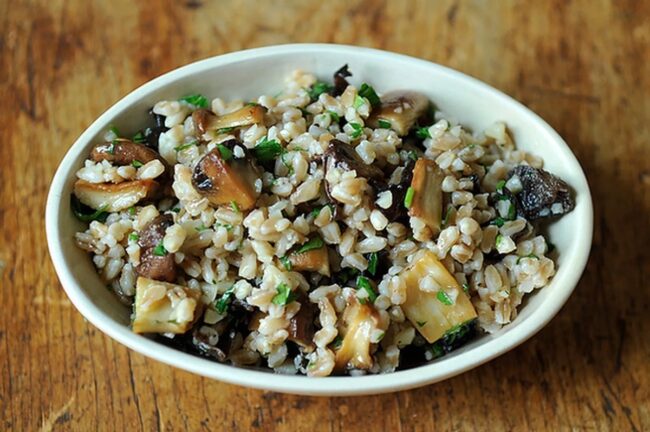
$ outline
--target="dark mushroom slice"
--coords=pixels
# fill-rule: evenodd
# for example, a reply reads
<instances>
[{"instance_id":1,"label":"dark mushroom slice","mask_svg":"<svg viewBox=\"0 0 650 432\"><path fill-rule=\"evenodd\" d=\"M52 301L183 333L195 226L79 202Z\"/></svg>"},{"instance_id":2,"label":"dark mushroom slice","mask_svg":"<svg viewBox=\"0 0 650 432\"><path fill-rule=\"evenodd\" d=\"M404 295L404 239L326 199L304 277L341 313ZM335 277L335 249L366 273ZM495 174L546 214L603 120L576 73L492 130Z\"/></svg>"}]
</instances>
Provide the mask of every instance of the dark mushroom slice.
<instances>
[{"instance_id":1,"label":"dark mushroom slice","mask_svg":"<svg viewBox=\"0 0 650 432\"><path fill-rule=\"evenodd\" d=\"M408 210L404 204L405 198L412 181L415 163L412 159L408 159L402 168L400 180L397 182L399 183L383 185L376 190L378 194L389 190L392 195L392 202L389 208L381 210L388 219L390 221L406 221L408 214Z\"/></svg>"},{"instance_id":2,"label":"dark mushroom slice","mask_svg":"<svg viewBox=\"0 0 650 432\"><path fill-rule=\"evenodd\" d=\"M169 214L165 214L157 217L148 224L139 234L139 238L138 243L141 249L139 265L135 269L136 273L141 276L151 279L163 281L172 282L176 279L177 270L174 258L174 254L166 251L162 245L166 229L174 224L173 217Z\"/></svg>"},{"instance_id":3,"label":"dark mushroom slice","mask_svg":"<svg viewBox=\"0 0 650 432\"><path fill-rule=\"evenodd\" d=\"M257 104L248 104L238 110L219 117L211 111L204 109L198 109L192 113L192 118L196 129L201 135L209 131L217 131L221 129L239 127L262 123L267 109Z\"/></svg>"},{"instance_id":4,"label":"dark mushroom slice","mask_svg":"<svg viewBox=\"0 0 650 432\"><path fill-rule=\"evenodd\" d=\"M344 337L340 347L335 354L335 369L339 372L345 372L348 368L363 369L368 369L372 367L373 363L371 352L371 340L372 332L377 326L379 322L378 314L375 309L366 304L361 304L354 295L350 300L343 313L342 324L339 333Z\"/></svg>"},{"instance_id":5,"label":"dark mushroom slice","mask_svg":"<svg viewBox=\"0 0 650 432\"><path fill-rule=\"evenodd\" d=\"M345 90L349 84L346 78L352 76L352 74L348 69L348 65L346 64L334 73L334 85L330 93L333 97L340 96Z\"/></svg>"},{"instance_id":6,"label":"dark mushroom slice","mask_svg":"<svg viewBox=\"0 0 650 432\"><path fill-rule=\"evenodd\" d=\"M542 169L534 168L529 166L521 165L511 170L508 178L517 177L522 187L521 191L517 192L515 195L517 206L517 213L529 220L533 220L543 218L557 216L570 212L575 206L575 202L570 187L562 180L556 176Z\"/></svg>"},{"instance_id":7,"label":"dark mushroom slice","mask_svg":"<svg viewBox=\"0 0 650 432\"><path fill-rule=\"evenodd\" d=\"M421 218L424 222L432 231L434 235L440 231L442 215L443 195L441 186L445 175L434 161L426 159L419 159L415 164L413 172L413 177L411 182L410 201L409 215L415 217Z\"/></svg>"},{"instance_id":8,"label":"dark mushroom slice","mask_svg":"<svg viewBox=\"0 0 650 432\"><path fill-rule=\"evenodd\" d=\"M318 309L309 300L306 295L302 294L297 300L300 304L300 310L291 318L288 329L289 334L288 339L301 347L306 351L311 352L315 346L313 340L315 332L314 320Z\"/></svg>"},{"instance_id":9,"label":"dark mushroom slice","mask_svg":"<svg viewBox=\"0 0 650 432\"><path fill-rule=\"evenodd\" d=\"M316 272L325 276L330 276L329 252L327 247L320 237L315 237L304 244L280 260L288 271L305 271Z\"/></svg>"},{"instance_id":10,"label":"dark mushroom slice","mask_svg":"<svg viewBox=\"0 0 650 432\"><path fill-rule=\"evenodd\" d=\"M374 165L366 165L358 155L353 147L337 139L332 139L329 143L328 147L324 154L324 165L326 171L335 167L345 171L355 170L358 177L364 177L368 179L374 179L381 180L384 176L383 171Z\"/></svg>"},{"instance_id":11,"label":"dark mushroom slice","mask_svg":"<svg viewBox=\"0 0 650 432\"><path fill-rule=\"evenodd\" d=\"M110 162L114 165L122 166L131 165L143 165L153 160L159 160L165 168L164 174L161 176L165 183L171 179L171 170L166 160L156 151L142 144L136 143L124 138L119 138L112 141L96 145L90 153L90 157L93 161L98 162L105 160Z\"/></svg>"},{"instance_id":12,"label":"dark mushroom slice","mask_svg":"<svg viewBox=\"0 0 650 432\"><path fill-rule=\"evenodd\" d=\"M94 209L109 212L118 212L129 208L144 200L148 200L156 198L160 189L160 184L154 180L135 180L116 184L110 183L91 183L80 179L75 182L73 192L80 202Z\"/></svg>"},{"instance_id":13,"label":"dark mushroom slice","mask_svg":"<svg viewBox=\"0 0 650 432\"><path fill-rule=\"evenodd\" d=\"M193 186L200 194L204 196L214 205L231 205L235 203L240 210L248 210L254 206L257 198L257 193L255 189L255 183L259 176L258 170L250 158L233 158L232 155L222 154L223 150L218 146L204 156L195 167L192 179Z\"/></svg>"},{"instance_id":14,"label":"dark mushroom slice","mask_svg":"<svg viewBox=\"0 0 650 432\"><path fill-rule=\"evenodd\" d=\"M368 120L367 124L374 128L380 127L380 121L389 122L391 129L396 131L399 136L405 136L421 116L426 114L430 105L429 99L422 94L414 91L399 90L386 93L381 98L381 105L377 108L373 110Z\"/></svg>"}]
</instances>

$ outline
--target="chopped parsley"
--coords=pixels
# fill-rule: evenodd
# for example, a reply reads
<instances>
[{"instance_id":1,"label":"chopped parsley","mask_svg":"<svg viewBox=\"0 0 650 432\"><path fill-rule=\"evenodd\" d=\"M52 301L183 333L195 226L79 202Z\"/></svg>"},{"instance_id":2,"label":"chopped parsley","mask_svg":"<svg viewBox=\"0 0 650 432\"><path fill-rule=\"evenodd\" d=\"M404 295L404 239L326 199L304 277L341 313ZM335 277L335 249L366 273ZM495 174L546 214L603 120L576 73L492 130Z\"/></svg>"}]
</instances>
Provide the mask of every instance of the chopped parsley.
<instances>
[{"instance_id":1,"label":"chopped parsley","mask_svg":"<svg viewBox=\"0 0 650 432\"><path fill-rule=\"evenodd\" d=\"M219 227L223 227L228 231L232 231L233 227L233 225L228 223L223 223L225 224L220 223L216 223L216 226Z\"/></svg>"},{"instance_id":2,"label":"chopped parsley","mask_svg":"<svg viewBox=\"0 0 650 432\"><path fill-rule=\"evenodd\" d=\"M415 192L415 191L413 187L409 187L406 192L404 200L404 205L408 210L412 205L413 200Z\"/></svg>"},{"instance_id":3,"label":"chopped parsley","mask_svg":"<svg viewBox=\"0 0 650 432\"><path fill-rule=\"evenodd\" d=\"M445 227L446 227L449 222L449 217L450 219L453 210L453 206L449 206L442 221L442 226Z\"/></svg>"},{"instance_id":4,"label":"chopped parsley","mask_svg":"<svg viewBox=\"0 0 650 432\"><path fill-rule=\"evenodd\" d=\"M175 213L178 213L182 210L178 207L175 207L170 210Z\"/></svg>"},{"instance_id":5,"label":"chopped parsley","mask_svg":"<svg viewBox=\"0 0 650 432\"><path fill-rule=\"evenodd\" d=\"M222 315L227 311L228 306L231 302L234 291L234 285L225 291L221 297L215 303L215 308L218 313Z\"/></svg>"},{"instance_id":6,"label":"chopped parsley","mask_svg":"<svg viewBox=\"0 0 650 432\"><path fill-rule=\"evenodd\" d=\"M129 234L128 239L129 241L133 242L137 242L139 239L139 235L137 233L133 232Z\"/></svg>"},{"instance_id":7,"label":"chopped parsley","mask_svg":"<svg viewBox=\"0 0 650 432\"><path fill-rule=\"evenodd\" d=\"M335 339L332 342L332 348L337 349L338 349L342 346L343 340L343 338L339 335L337 335Z\"/></svg>"},{"instance_id":8,"label":"chopped parsley","mask_svg":"<svg viewBox=\"0 0 650 432\"><path fill-rule=\"evenodd\" d=\"M317 208L311 211L310 214L312 216L315 218L317 217L324 208L329 207L332 214L334 211L334 206L330 204L328 204L318 208Z\"/></svg>"},{"instance_id":9,"label":"chopped parsley","mask_svg":"<svg viewBox=\"0 0 650 432\"><path fill-rule=\"evenodd\" d=\"M198 232L202 232L210 228L208 227L206 227L204 223L201 223L200 226L194 228Z\"/></svg>"},{"instance_id":10,"label":"chopped parsley","mask_svg":"<svg viewBox=\"0 0 650 432\"><path fill-rule=\"evenodd\" d=\"M195 140L192 141L183 145L178 146L173 149L177 152L180 152L185 150L197 144L198 142Z\"/></svg>"},{"instance_id":11,"label":"chopped parsley","mask_svg":"<svg viewBox=\"0 0 650 432\"><path fill-rule=\"evenodd\" d=\"M324 244L323 240L319 237L314 237L314 238L310 240L301 246L295 253L297 254L301 254L312 250L319 249L324 246Z\"/></svg>"},{"instance_id":12,"label":"chopped parsley","mask_svg":"<svg viewBox=\"0 0 650 432\"><path fill-rule=\"evenodd\" d=\"M142 132L141 131L137 133L132 137L132 141L136 143L142 143L146 142L146 138Z\"/></svg>"},{"instance_id":13,"label":"chopped parsley","mask_svg":"<svg viewBox=\"0 0 650 432\"><path fill-rule=\"evenodd\" d=\"M292 265L289 257L288 256L284 256L279 259L282 264L287 271L291 271L292 269Z\"/></svg>"},{"instance_id":14,"label":"chopped parsley","mask_svg":"<svg viewBox=\"0 0 650 432\"><path fill-rule=\"evenodd\" d=\"M362 135L363 131L363 127L358 123L354 122L349 122L351 123L347 123L352 127L353 130L351 134L350 133L350 137L354 139L358 138Z\"/></svg>"},{"instance_id":15,"label":"chopped parsley","mask_svg":"<svg viewBox=\"0 0 650 432\"><path fill-rule=\"evenodd\" d=\"M427 321L416 321L416 322L419 327L424 327L422 326L426 325Z\"/></svg>"},{"instance_id":16,"label":"chopped parsley","mask_svg":"<svg viewBox=\"0 0 650 432\"><path fill-rule=\"evenodd\" d=\"M180 101L183 101L191 105L201 108L207 108L208 106L208 102L207 98L200 94L191 94L180 98Z\"/></svg>"},{"instance_id":17,"label":"chopped parsley","mask_svg":"<svg viewBox=\"0 0 650 432\"><path fill-rule=\"evenodd\" d=\"M369 256L367 269L370 274L374 276L376 275L378 262L378 256L377 252L372 252Z\"/></svg>"},{"instance_id":18,"label":"chopped parsley","mask_svg":"<svg viewBox=\"0 0 650 432\"><path fill-rule=\"evenodd\" d=\"M436 298L442 303L446 305L453 305L454 302L452 300L449 296L444 290L440 290L436 295Z\"/></svg>"},{"instance_id":19,"label":"chopped parsley","mask_svg":"<svg viewBox=\"0 0 650 432\"><path fill-rule=\"evenodd\" d=\"M510 200L510 206L509 204L508 212L507 216L508 220L515 220L516 218L516 208L514 204Z\"/></svg>"},{"instance_id":20,"label":"chopped parsley","mask_svg":"<svg viewBox=\"0 0 650 432\"><path fill-rule=\"evenodd\" d=\"M431 351L433 355L433 359L435 359L444 356L445 352L443 347L442 347L440 343L435 343L431 345Z\"/></svg>"},{"instance_id":21,"label":"chopped parsley","mask_svg":"<svg viewBox=\"0 0 650 432\"><path fill-rule=\"evenodd\" d=\"M96 220L100 222L105 222L108 216L108 212L105 211L108 207L108 203L96 210L81 203L77 197L73 193L71 196L71 208L75 216L80 220L84 222L90 222Z\"/></svg>"},{"instance_id":22,"label":"chopped parsley","mask_svg":"<svg viewBox=\"0 0 650 432\"><path fill-rule=\"evenodd\" d=\"M375 300L376 300L378 296L376 292L374 290L371 284L369 279L363 276L359 276L357 279L357 288L359 289L363 289L368 294L368 298L373 304Z\"/></svg>"},{"instance_id":23,"label":"chopped parsley","mask_svg":"<svg viewBox=\"0 0 650 432\"><path fill-rule=\"evenodd\" d=\"M415 161L419 160L418 159L418 156L416 152L412 150L411 150L407 152L407 157L412 160Z\"/></svg>"},{"instance_id":24,"label":"chopped parsley","mask_svg":"<svg viewBox=\"0 0 650 432\"><path fill-rule=\"evenodd\" d=\"M131 215L135 215L136 213L136 209L135 207L131 207L127 210L130 216Z\"/></svg>"},{"instance_id":25,"label":"chopped parsley","mask_svg":"<svg viewBox=\"0 0 650 432\"><path fill-rule=\"evenodd\" d=\"M109 131L115 135L117 137L121 136L120 135L120 133L118 129L113 125L112 124L109 128Z\"/></svg>"},{"instance_id":26,"label":"chopped parsley","mask_svg":"<svg viewBox=\"0 0 650 432\"><path fill-rule=\"evenodd\" d=\"M277 294L272 298L272 303L279 305L285 305L290 303L296 299L295 295L288 286L284 283L280 283L276 288Z\"/></svg>"},{"instance_id":27,"label":"chopped parsley","mask_svg":"<svg viewBox=\"0 0 650 432\"><path fill-rule=\"evenodd\" d=\"M158 245L157 244L153 250L153 254L156 256L165 256L169 253L168 252L161 241Z\"/></svg>"},{"instance_id":28,"label":"chopped parsley","mask_svg":"<svg viewBox=\"0 0 650 432\"><path fill-rule=\"evenodd\" d=\"M496 190L498 191L502 190L505 186L506 182L505 180L500 180L496 185Z\"/></svg>"},{"instance_id":29,"label":"chopped parsley","mask_svg":"<svg viewBox=\"0 0 650 432\"><path fill-rule=\"evenodd\" d=\"M469 285L467 283L463 283L462 285L463 291L467 294L469 293L469 289L470 289Z\"/></svg>"},{"instance_id":30,"label":"chopped parsley","mask_svg":"<svg viewBox=\"0 0 650 432\"><path fill-rule=\"evenodd\" d=\"M366 83L362 83L357 95L367 98L373 108L381 104L381 100L375 91L374 88Z\"/></svg>"},{"instance_id":31,"label":"chopped parsley","mask_svg":"<svg viewBox=\"0 0 650 432\"><path fill-rule=\"evenodd\" d=\"M321 94L329 92L332 88L331 85L321 81L317 81L317 82L313 84L311 88L307 90L307 92L312 100L313 101L317 100Z\"/></svg>"},{"instance_id":32,"label":"chopped parsley","mask_svg":"<svg viewBox=\"0 0 650 432\"><path fill-rule=\"evenodd\" d=\"M365 104L365 102L364 98L359 95L357 95L353 103L353 107L356 109L357 109L363 105Z\"/></svg>"},{"instance_id":33,"label":"chopped parsley","mask_svg":"<svg viewBox=\"0 0 650 432\"><path fill-rule=\"evenodd\" d=\"M255 157L258 161L263 162L273 161L274 160L283 153L284 149L278 141L274 139L270 140L264 135L258 142L252 150Z\"/></svg>"},{"instance_id":34,"label":"chopped parsley","mask_svg":"<svg viewBox=\"0 0 650 432\"><path fill-rule=\"evenodd\" d=\"M432 138L431 137L428 127L418 127L416 130L416 136L422 139Z\"/></svg>"},{"instance_id":35,"label":"chopped parsley","mask_svg":"<svg viewBox=\"0 0 650 432\"><path fill-rule=\"evenodd\" d=\"M495 243L496 247L498 248L501 243L503 242L504 238L501 234L499 234L496 236Z\"/></svg>"},{"instance_id":36,"label":"chopped parsley","mask_svg":"<svg viewBox=\"0 0 650 432\"><path fill-rule=\"evenodd\" d=\"M234 127L226 127L222 128L216 130L217 134L223 134L228 133L234 130L236 128Z\"/></svg>"},{"instance_id":37,"label":"chopped parsley","mask_svg":"<svg viewBox=\"0 0 650 432\"><path fill-rule=\"evenodd\" d=\"M233 199L230 203L230 205L232 209L235 213L241 213L241 211L236 201L234 200Z\"/></svg>"},{"instance_id":38,"label":"chopped parsley","mask_svg":"<svg viewBox=\"0 0 650 432\"><path fill-rule=\"evenodd\" d=\"M493 220L492 219L491 224L495 225L500 228L501 227L504 225L505 221L501 216L497 217Z\"/></svg>"},{"instance_id":39,"label":"chopped parsley","mask_svg":"<svg viewBox=\"0 0 650 432\"><path fill-rule=\"evenodd\" d=\"M517 259L516 263L519 264L522 259L527 258L535 259L539 260L539 257L533 253L531 253L525 256L522 256Z\"/></svg>"},{"instance_id":40,"label":"chopped parsley","mask_svg":"<svg viewBox=\"0 0 650 432\"><path fill-rule=\"evenodd\" d=\"M107 153L114 155L115 153L115 147L118 141L115 139L113 140L112 140L110 145L109 146L107 150Z\"/></svg>"},{"instance_id":41,"label":"chopped parsley","mask_svg":"<svg viewBox=\"0 0 650 432\"><path fill-rule=\"evenodd\" d=\"M380 119L379 118L378 123L379 128L385 129L389 129L391 128L391 124L390 121L382 119Z\"/></svg>"},{"instance_id":42,"label":"chopped parsley","mask_svg":"<svg viewBox=\"0 0 650 432\"><path fill-rule=\"evenodd\" d=\"M340 120L340 116L335 112L330 110L326 112L330 115L332 121L336 123L338 123Z\"/></svg>"},{"instance_id":43,"label":"chopped parsley","mask_svg":"<svg viewBox=\"0 0 650 432\"><path fill-rule=\"evenodd\" d=\"M135 168L139 168L145 165L140 161L136 159L134 159L131 163L131 165Z\"/></svg>"},{"instance_id":44,"label":"chopped parsley","mask_svg":"<svg viewBox=\"0 0 650 432\"><path fill-rule=\"evenodd\" d=\"M217 144L217 147L222 160L227 162L228 161L233 159L233 151L231 150L227 147L222 144Z\"/></svg>"}]
</instances>

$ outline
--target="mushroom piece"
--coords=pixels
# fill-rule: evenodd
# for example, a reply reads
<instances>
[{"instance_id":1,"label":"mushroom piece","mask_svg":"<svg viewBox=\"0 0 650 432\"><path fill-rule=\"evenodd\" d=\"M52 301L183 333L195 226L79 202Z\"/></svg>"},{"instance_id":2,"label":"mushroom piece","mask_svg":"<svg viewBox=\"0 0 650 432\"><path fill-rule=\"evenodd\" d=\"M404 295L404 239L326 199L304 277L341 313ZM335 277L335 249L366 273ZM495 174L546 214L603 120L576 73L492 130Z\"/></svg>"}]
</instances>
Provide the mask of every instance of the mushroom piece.
<instances>
[{"instance_id":1,"label":"mushroom piece","mask_svg":"<svg viewBox=\"0 0 650 432\"><path fill-rule=\"evenodd\" d=\"M176 278L176 266L173 254L166 251L162 245L165 234L167 228L173 225L173 217L169 214L165 214L159 216L154 219L140 232L138 243L141 249L140 264L134 269L138 275L151 279L173 282Z\"/></svg>"},{"instance_id":2,"label":"mushroom piece","mask_svg":"<svg viewBox=\"0 0 650 432\"><path fill-rule=\"evenodd\" d=\"M352 74L348 69L348 65L346 64L335 72L333 77L334 85L330 93L333 97L340 96L345 90L349 84L346 78L352 76Z\"/></svg>"},{"instance_id":3,"label":"mushroom piece","mask_svg":"<svg viewBox=\"0 0 650 432\"><path fill-rule=\"evenodd\" d=\"M392 199L390 207L381 210L390 221L404 221L408 215L408 210L405 206L404 203L407 192L412 182L415 162L411 159L408 159L404 166L395 169L401 169L401 174L397 183L379 186L378 195L383 192L389 191L391 193Z\"/></svg>"},{"instance_id":4,"label":"mushroom piece","mask_svg":"<svg viewBox=\"0 0 650 432\"><path fill-rule=\"evenodd\" d=\"M381 104L378 108L373 110L368 120L369 125L374 128L380 127L379 120L389 122L392 129L396 131L399 136L405 136L420 117L426 113L430 105L429 99L422 94L414 91L399 90L386 93L381 98Z\"/></svg>"},{"instance_id":5,"label":"mushroom piece","mask_svg":"<svg viewBox=\"0 0 650 432\"><path fill-rule=\"evenodd\" d=\"M441 186L444 178L444 174L435 162L431 160L421 158L416 161L411 184L411 200L409 212L410 216L421 218L428 227L432 230L434 235L440 231L442 215L443 196Z\"/></svg>"},{"instance_id":6,"label":"mushroom piece","mask_svg":"<svg viewBox=\"0 0 650 432\"><path fill-rule=\"evenodd\" d=\"M336 351L335 358L335 367L337 371L342 372L348 368L363 369L369 369L373 363L370 351L371 343L371 336L373 329L378 328L379 318L378 313L371 307L365 304L361 304L354 295L349 300L342 317L343 323L339 333L343 335L343 340L340 348Z\"/></svg>"},{"instance_id":7,"label":"mushroom piece","mask_svg":"<svg viewBox=\"0 0 650 432\"><path fill-rule=\"evenodd\" d=\"M509 174L510 182L515 176L521 185L521 190L515 193L515 198L517 205L517 212L528 220L532 220L560 215L571 211L576 205L569 186L563 180L544 170L524 165L520 165L511 170Z\"/></svg>"},{"instance_id":8,"label":"mushroom piece","mask_svg":"<svg viewBox=\"0 0 650 432\"><path fill-rule=\"evenodd\" d=\"M206 109L198 109L192 113L192 119L197 130L201 135L209 131L227 128L246 126L263 122L266 110L263 106L256 104L248 104L240 109L222 116L218 116L211 111Z\"/></svg>"},{"instance_id":9,"label":"mushroom piece","mask_svg":"<svg viewBox=\"0 0 650 432\"><path fill-rule=\"evenodd\" d=\"M136 161L142 164L145 164L155 159L160 160L165 166L167 164L158 152L142 144L135 143L127 139L119 138L112 141L96 145L90 153L90 157L93 161L98 162L105 160L120 166L129 165Z\"/></svg>"},{"instance_id":10,"label":"mushroom piece","mask_svg":"<svg viewBox=\"0 0 650 432\"><path fill-rule=\"evenodd\" d=\"M81 203L98 210L102 210L108 212L117 212L130 208L142 200L155 198L160 190L159 182L152 180L137 180L115 184L111 183L92 183L79 179L74 184L74 193Z\"/></svg>"},{"instance_id":11,"label":"mushroom piece","mask_svg":"<svg viewBox=\"0 0 650 432\"><path fill-rule=\"evenodd\" d=\"M220 205L236 203L239 209L244 210L251 209L255 204L258 195L255 188L255 183L259 178L258 170L249 158L233 158L231 154L225 155L220 154L224 151L222 143L221 151L219 146L208 153L197 163L192 176L192 183L196 190L214 205Z\"/></svg>"},{"instance_id":12,"label":"mushroom piece","mask_svg":"<svg viewBox=\"0 0 650 432\"><path fill-rule=\"evenodd\" d=\"M427 250L419 253L413 260L411 266L404 271L399 276L406 285L406 300L401 306L406 317L430 344L435 342L456 326L461 325L476 318L477 314L469 298L463 291L454 277L437 258L433 252ZM420 288L425 278L433 285L435 289L425 291Z\"/></svg>"},{"instance_id":13,"label":"mushroom piece","mask_svg":"<svg viewBox=\"0 0 650 432\"><path fill-rule=\"evenodd\" d=\"M353 147L337 139L332 139L329 144L324 154L325 162L325 171L335 167L345 171L356 170L357 176L379 180L384 177L383 171L374 165L366 165L358 155Z\"/></svg>"},{"instance_id":14,"label":"mushroom piece","mask_svg":"<svg viewBox=\"0 0 650 432\"><path fill-rule=\"evenodd\" d=\"M287 270L292 271L308 271L317 272L325 276L330 276L330 272L329 253L326 245L320 237L315 237L301 246L297 249L289 254L281 260Z\"/></svg>"},{"instance_id":15,"label":"mushroom piece","mask_svg":"<svg viewBox=\"0 0 650 432\"><path fill-rule=\"evenodd\" d=\"M187 287L142 277L138 277L136 284L136 290L133 322L131 327L135 333L170 333L179 334L187 332L200 315L201 310L199 300L202 293L198 290L192 290Z\"/></svg>"},{"instance_id":16,"label":"mushroom piece","mask_svg":"<svg viewBox=\"0 0 650 432\"><path fill-rule=\"evenodd\" d=\"M288 339L310 352L314 349L314 344L313 339L315 332L314 319L318 310L309 300L306 295L302 294L297 300L300 304L300 310L291 318L288 329L289 334Z\"/></svg>"}]
</instances>

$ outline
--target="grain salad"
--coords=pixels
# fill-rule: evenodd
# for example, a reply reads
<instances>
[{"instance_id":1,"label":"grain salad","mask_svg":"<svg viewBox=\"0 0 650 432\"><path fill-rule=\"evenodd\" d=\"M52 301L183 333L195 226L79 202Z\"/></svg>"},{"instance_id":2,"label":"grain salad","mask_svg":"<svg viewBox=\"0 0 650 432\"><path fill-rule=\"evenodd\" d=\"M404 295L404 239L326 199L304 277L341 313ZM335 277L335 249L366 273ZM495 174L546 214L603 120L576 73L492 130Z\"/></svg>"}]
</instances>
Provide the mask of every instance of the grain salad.
<instances>
[{"instance_id":1,"label":"grain salad","mask_svg":"<svg viewBox=\"0 0 650 432\"><path fill-rule=\"evenodd\" d=\"M77 172L70 206L76 216L89 225L75 236L76 244L89 254L102 280L124 304L133 307L131 329L188 352L232 365L265 367L280 373L317 376L386 373L424 363L444 355L482 333L493 333L514 320L527 295L547 285L555 273L552 245L544 235L544 226L574 208L573 192L565 182L543 169L541 158L517 149L505 123L498 122L479 132L471 131L437 108L425 95L411 90L374 89L370 83L354 83L347 65L334 73L333 80L320 81L312 74L297 70L287 77L282 90L250 100L226 100L197 94L157 102L150 111L151 122L129 136L112 125Z\"/></svg>"}]
</instances>

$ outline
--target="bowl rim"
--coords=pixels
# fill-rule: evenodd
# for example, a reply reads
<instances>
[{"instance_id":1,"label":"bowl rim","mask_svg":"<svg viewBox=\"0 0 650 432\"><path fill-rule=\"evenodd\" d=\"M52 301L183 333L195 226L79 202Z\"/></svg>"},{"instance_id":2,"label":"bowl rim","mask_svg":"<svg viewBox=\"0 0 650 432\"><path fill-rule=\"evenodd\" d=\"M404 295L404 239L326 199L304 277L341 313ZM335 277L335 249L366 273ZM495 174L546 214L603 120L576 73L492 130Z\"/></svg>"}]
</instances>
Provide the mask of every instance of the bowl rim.
<instances>
[{"instance_id":1,"label":"bowl rim","mask_svg":"<svg viewBox=\"0 0 650 432\"><path fill-rule=\"evenodd\" d=\"M68 150L59 165L52 181L46 204L45 221L48 246L51 258L60 281L71 302L90 323L115 340L137 352L161 362L199 375L229 383L266 390L295 394L329 396L376 394L413 388L444 380L478 366L514 348L534 335L554 317L565 303L579 281L588 260L592 240L593 220L592 199L584 172L570 148L554 129L527 107L499 90L463 73L429 61L401 54L370 48L347 45L305 43L268 46L229 53L200 60L170 71L140 86L116 102L90 125L85 130ZM361 53L365 55L390 59L429 68L438 74L451 76L482 92L490 92L503 104L522 112L527 120L538 125L544 133L543 140L555 143L562 151L564 157L574 171L581 190L585 195L575 209L581 222L576 228L576 254L564 256L565 262L554 278L562 277L562 283L557 285L553 296L546 299L522 322L479 346L452 357L409 369L381 375L345 376L314 378L297 375L285 375L222 364L177 350L139 335L117 322L91 301L65 264L65 253L59 242L59 211L66 183L74 168L74 160L104 125L124 109L136 102L145 95L179 79L219 66L260 56L313 53L333 53L351 56ZM562 273L562 267L572 267Z\"/></svg>"}]
</instances>

